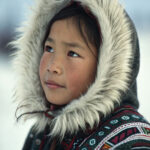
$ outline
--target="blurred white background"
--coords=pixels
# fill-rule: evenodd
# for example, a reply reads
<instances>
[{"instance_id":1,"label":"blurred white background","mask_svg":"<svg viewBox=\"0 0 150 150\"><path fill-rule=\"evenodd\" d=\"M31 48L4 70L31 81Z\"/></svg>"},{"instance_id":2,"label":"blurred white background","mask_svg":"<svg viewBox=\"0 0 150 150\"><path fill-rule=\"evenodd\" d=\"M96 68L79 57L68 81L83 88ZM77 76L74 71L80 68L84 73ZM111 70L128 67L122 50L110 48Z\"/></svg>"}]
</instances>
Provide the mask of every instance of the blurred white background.
<instances>
[{"instance_id":1,"label":"blurred white background","mask_svg":"<svg viewBox=\"0 0 150 150\"><path fill-rule=\"evenodd\" d=\"M27 6L32 4L32 0L12 0L14 1L6 0L1 0L0 3L0 121L1 119L0 128L0 150L21 150L24 141L29 129L33 123L32 120L26 123L17 123L14 116L16 105L12 101L12 89L14 84L12 67L11 66L11 59L9 56L11 52L9 48L5 45L13 38L15 34L15 28L19 26L23 20L27 17L28 10ZM138 78L138 95L140 103L140 107L139 111L146 117L146 119L150 121L150 63L150 6L150 0L119 0L123 4L130 16L133 20L137 29L138 34L140 43L141 59L140 72Z\"/></svg>"}]
</instances>

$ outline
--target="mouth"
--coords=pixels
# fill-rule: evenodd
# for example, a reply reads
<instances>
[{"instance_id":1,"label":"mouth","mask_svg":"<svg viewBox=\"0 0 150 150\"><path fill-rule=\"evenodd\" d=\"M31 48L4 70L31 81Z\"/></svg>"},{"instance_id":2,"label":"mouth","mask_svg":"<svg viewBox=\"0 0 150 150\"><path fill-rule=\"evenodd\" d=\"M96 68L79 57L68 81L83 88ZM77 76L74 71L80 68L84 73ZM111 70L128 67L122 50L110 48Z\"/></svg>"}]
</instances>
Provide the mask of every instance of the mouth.
<instances>
[{"instance_id":1,"label":"mouth","mask_svg":"<svg viewBox=\"0 0 150 150\"><path fill-rule=\"evenodd\" d=\"M59 83L56 82L51 80L47 80L49 81L45 81L46 86L51 89L53 89L64 88L64 86L59 84Z\"/></svg>"}]
</instances>

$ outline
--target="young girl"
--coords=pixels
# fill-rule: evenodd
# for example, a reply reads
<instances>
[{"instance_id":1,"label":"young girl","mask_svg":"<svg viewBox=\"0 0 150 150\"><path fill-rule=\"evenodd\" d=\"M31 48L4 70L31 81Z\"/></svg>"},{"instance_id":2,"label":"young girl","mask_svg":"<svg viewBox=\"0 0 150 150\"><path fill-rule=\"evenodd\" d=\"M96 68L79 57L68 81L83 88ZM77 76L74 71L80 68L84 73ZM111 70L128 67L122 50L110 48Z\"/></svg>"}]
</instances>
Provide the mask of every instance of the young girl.
<instances>
[{"instance_id":1,"label":"young girl","mask_svg":"<svg viewBox=\"0 0 150 150\"><path fill-rule=\"evenodd\" d=\"M137 110L139 106L136 88L136 79L139 68L139 49L136 31L132 22L125 11L120 5L117 0L38 0L33 10L33 14L25 26L21 30L20 38L13 43L18 50L16 52L14 62L18 76L18 82L15 90L16 94L16 100L20 102L17 109L18 119L23 118L28 119L32 117L36 118L36 124L32 127L24 144L23 150L99 150L114 149L123 150L150 149L150 125Z\"/></svg>"}]
</instances>

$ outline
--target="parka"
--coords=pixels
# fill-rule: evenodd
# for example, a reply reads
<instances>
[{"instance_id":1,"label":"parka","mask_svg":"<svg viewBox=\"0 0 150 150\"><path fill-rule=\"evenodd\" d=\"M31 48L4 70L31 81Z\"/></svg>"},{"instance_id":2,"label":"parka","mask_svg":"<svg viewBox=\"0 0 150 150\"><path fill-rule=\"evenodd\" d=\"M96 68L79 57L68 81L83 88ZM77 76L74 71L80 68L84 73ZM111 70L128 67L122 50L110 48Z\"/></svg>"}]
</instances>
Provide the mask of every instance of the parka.
<instances>
[{"instance_id":1,"label":"parka","mask_svg":"<svg viewBox=\"0 0 150 150\"><path fill-rule=\"evenodd\" d=\"M18 103L17 114L26 120L31 118L35 118L36 122L29 132L28 136L23 147L23 150L49 150L54 138L56 141L56 150L97 150L116 149L120 150L141 149L150 149L150 125L146 119L138 112L139 104L137 94L137 87L136 80L139 70L139 45L137 33L134 24L124 9L119 3L118 0L36 0L31 15L23 25L18 29L20 33L16 41L11 42L16 49L14 56L13 65L17 76L14 99ZM99 51L96 79L88 89L86 93L82 95L77 99L72 100L70 103L53 111L49 109L40 81L38 71L41 57L43 52L42 43L49 21L62 9L73 2L77 2L85 9L91 12L95 17L100 27L103 41Z\"/></svg>"}]
</instances>

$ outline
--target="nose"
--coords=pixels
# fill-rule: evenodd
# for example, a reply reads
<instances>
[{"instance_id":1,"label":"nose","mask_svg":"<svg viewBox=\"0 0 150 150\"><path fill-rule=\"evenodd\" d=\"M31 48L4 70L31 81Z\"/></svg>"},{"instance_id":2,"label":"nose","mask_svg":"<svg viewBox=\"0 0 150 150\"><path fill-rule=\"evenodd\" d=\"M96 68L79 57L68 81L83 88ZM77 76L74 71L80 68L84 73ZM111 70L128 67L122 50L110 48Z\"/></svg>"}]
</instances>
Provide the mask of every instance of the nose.
<instances>
[{"instance_id":1,"label":"nose","mask_svg":"<svg viewBox=\"0 0 150 150\"><path fill-rule=\"evenodd\" d=\"M51 58L50 59L49 63L47 67L47 71L53 74L61 75L63 72L63 66L62 68L63 63L60 57L54 56Z\"/></svg>"}]
</instances>

